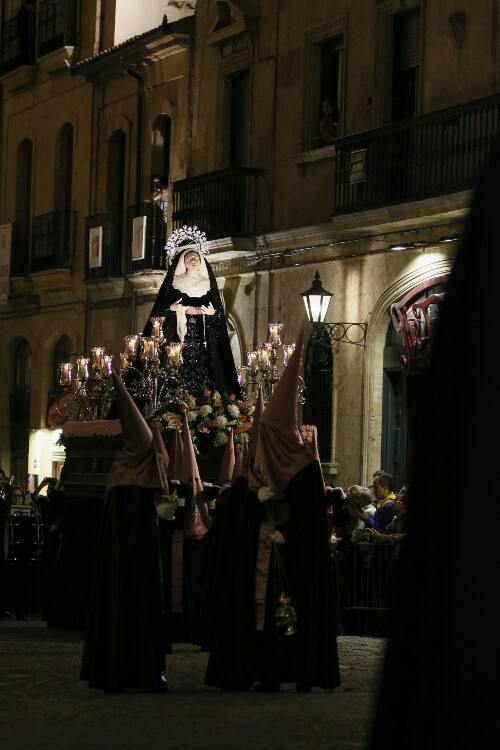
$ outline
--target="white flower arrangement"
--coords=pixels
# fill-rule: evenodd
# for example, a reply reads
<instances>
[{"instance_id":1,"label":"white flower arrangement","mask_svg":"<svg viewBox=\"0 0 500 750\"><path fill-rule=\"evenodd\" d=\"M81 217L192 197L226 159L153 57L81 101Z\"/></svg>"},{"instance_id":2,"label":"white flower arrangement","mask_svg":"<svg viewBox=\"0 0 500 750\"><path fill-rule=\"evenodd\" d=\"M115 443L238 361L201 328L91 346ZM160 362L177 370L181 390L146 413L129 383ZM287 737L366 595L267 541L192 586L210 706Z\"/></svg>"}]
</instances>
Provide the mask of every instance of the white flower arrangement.
<instances>
[{"instance_id":1,"label":"white flower arrangement","mask_svg":"<svg viewBox=\"0 0 500 750\"><path fill-rule=\"evenodd\" d=\"M213 438L213 446L216 447L222 446L226 444L228 440L228 433L224 431L217 431Z\"/></svg>"},{"instance_id":2,"label":"white flower arrangement","mask_svg":"<svg viewBox=\"0 0 500 750\"><path fill-rule=\"evenodd\" d=\"M226 444L228 436L231 429L235 444L240 446L248 440L253 421L254 405L252 398L246 399L237 398L234 394L227 394L205 389L198 401L191 395L184 400L188 403L181 402L163 405L154 418L158 419L167 430L181 429L185 412L193 437L195 447L201 454L206 453L212 449Z\"/></svg>"}]
</instances>

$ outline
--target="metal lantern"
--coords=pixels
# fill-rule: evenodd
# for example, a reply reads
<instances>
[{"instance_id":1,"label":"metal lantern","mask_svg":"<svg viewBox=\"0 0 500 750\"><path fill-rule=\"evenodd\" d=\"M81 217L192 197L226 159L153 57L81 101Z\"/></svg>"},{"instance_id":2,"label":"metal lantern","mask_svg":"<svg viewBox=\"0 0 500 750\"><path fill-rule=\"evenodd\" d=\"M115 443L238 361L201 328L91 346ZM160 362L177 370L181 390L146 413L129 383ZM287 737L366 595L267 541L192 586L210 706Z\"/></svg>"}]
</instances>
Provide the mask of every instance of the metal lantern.
<instances>
[{"instance_id":1,"label":"metal lantern","mask_svg":"<svg viewBox=\"0 0 500 750\"><path fill-rule=\"evenodd\" d=\"M316 323L323 323L325 319L333 294L325 290L322 285L318 271L317 270L311 288L301 294L304 301L307 315L309 322Z\"/></svg>"}]
</instances>

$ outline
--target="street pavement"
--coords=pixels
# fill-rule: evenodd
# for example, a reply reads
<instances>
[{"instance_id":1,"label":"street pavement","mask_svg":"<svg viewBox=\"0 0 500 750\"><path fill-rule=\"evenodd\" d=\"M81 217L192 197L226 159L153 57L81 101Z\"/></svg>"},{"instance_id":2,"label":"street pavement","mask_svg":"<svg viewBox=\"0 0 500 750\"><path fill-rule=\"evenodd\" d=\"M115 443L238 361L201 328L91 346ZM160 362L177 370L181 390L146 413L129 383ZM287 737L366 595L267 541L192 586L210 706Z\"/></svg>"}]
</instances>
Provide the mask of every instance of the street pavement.
<instances>
[{"instance_id":1,"label":"street pavement","mask_svg":"<svg viewBox=\"0 0 500 750\"><path fill-rule=\"evenodd\" d=\"M91 689L78 681L82 636L79 632L47 629L42 622L0 621L0 746L6 750L144 750L299 750L360 750L365 747L384 646L382 638L339 637L342 685L333 692L314 691L310 694L296 693L289 685L280 693L231 693L205 687L202 682L208 655L189 644L178 644L168 660L168 691L164 694L107 694Z\"/></svg>"}]
</instances>

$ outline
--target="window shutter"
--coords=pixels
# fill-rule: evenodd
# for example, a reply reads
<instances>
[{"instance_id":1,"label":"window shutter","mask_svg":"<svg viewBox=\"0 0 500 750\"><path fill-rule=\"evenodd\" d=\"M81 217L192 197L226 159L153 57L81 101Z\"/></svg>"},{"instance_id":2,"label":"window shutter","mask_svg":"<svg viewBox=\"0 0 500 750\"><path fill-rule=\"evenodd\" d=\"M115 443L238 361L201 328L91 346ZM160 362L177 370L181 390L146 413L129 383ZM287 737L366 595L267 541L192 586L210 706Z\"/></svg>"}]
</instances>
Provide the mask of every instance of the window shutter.
<instances>
[{"instance_id":1,"label":"window shutter","mask_svg":"<svg viewBox=\"0 0 500 750\"><path fill-rule=\"evenodd\" d=\"M420 64L421 42L421 22L420 9L408 12L396 16L394 20L394 61L396 69L403 71L418 67Z\"/></svg>"}]
</instances>

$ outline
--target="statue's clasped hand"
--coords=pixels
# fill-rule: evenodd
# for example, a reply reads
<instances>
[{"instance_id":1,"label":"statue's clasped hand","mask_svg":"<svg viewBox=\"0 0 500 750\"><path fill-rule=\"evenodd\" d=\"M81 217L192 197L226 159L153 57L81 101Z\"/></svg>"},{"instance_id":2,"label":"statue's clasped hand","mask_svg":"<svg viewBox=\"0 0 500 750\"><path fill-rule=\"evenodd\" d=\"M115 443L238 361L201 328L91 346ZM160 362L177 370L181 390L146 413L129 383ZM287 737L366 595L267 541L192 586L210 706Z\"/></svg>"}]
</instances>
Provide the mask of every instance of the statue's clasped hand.
<instances>
[{"instance_id":1,"label":"statue's clasped hand","mask_svg":"<svg viewBox=\"0 0 500 750\"><path fill-rule=\"evenodd\" d=\"M210 302L208 306L202 305L201 308L203 314L208 315L214 315L216 311L215 310L212 304Z\"/></svg>"},{"instance_id":2,"label":"statue's clasped hand","mask_svg":"<svg viewBox=\"0 0 500 750\"><path fill-rule=\"evenodd\" d=\"M182 299L181 297L178 301L172 304L171 304L169 309L175 312L178 306Z\"/></svg>"}]
</instances>

